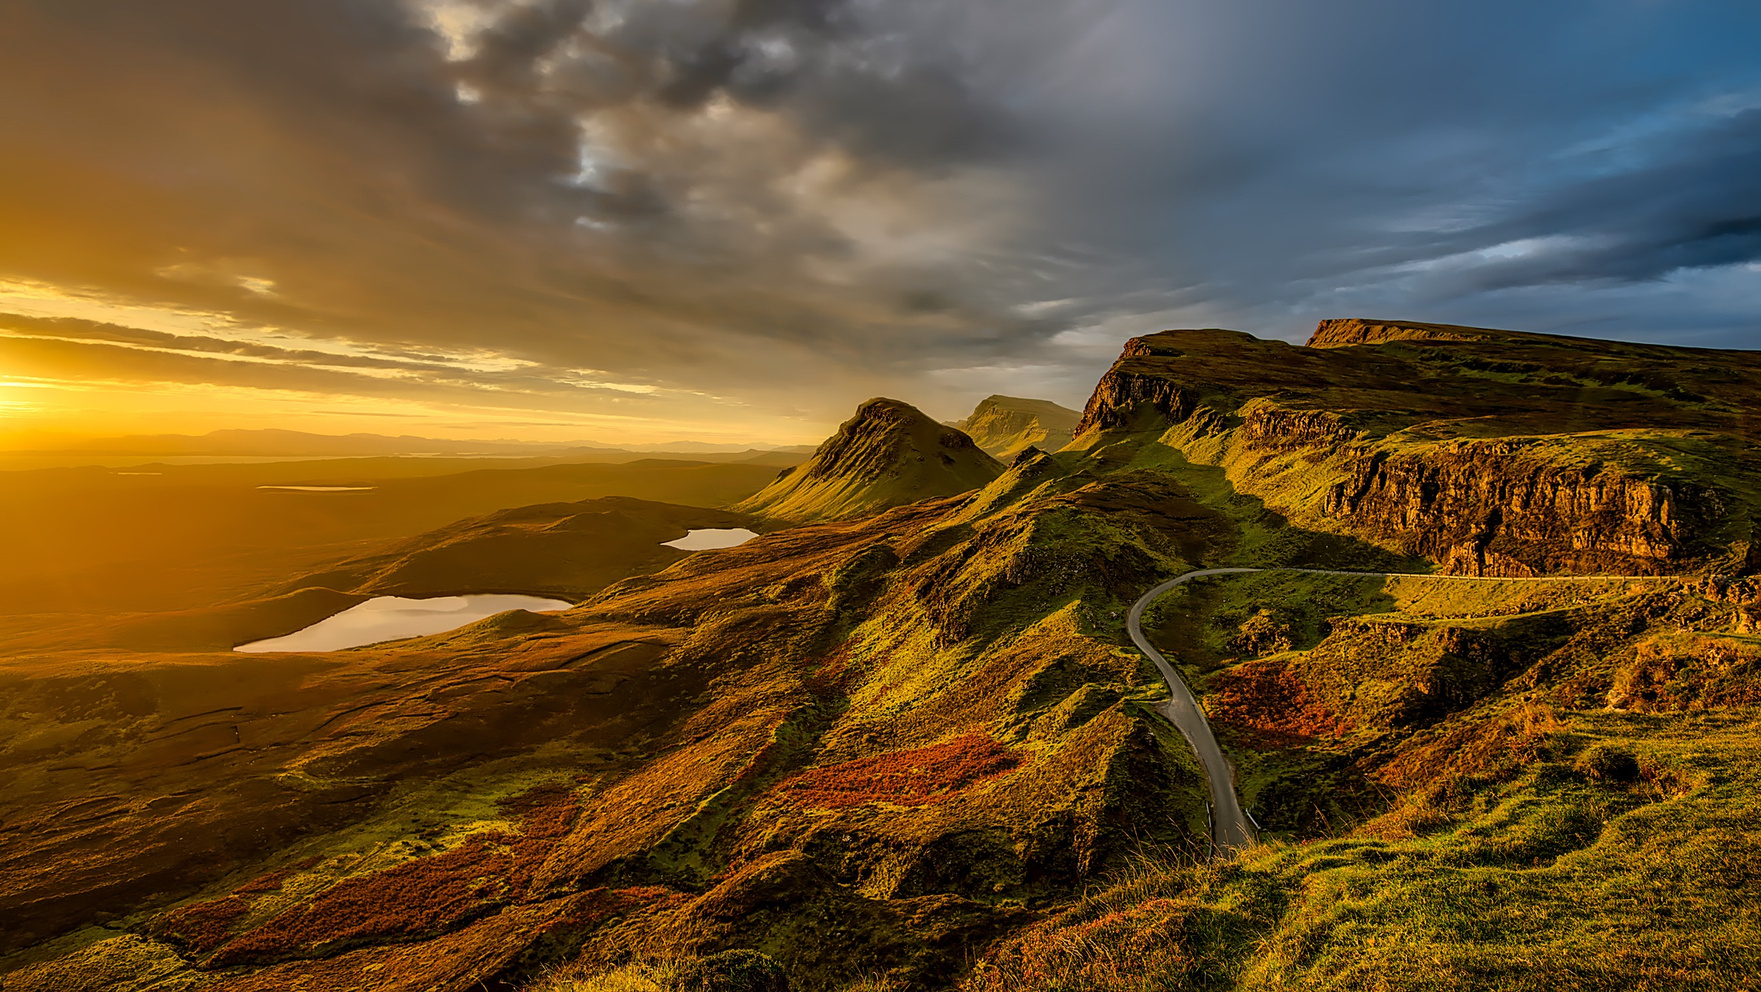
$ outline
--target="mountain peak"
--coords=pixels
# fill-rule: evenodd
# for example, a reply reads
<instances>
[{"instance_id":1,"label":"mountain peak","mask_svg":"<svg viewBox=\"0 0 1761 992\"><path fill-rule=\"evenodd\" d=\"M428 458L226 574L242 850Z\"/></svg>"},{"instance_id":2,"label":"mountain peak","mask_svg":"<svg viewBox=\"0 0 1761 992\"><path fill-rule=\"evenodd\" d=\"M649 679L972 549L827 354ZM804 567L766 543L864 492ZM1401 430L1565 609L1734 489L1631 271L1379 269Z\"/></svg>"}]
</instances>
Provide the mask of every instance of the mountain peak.
<instances>
[{"instance_id":1,"label":"mountain peak","mask_svg":"<svg viewBox=\"0 0 1761 992\"><path fill-rule=\"evenodd\" d=\"M982 449L995 457L1006 460L1030 445L1054 452L1070 441L1081 413L1048 400L1016 397L994 394L977 403L971 416L950 425L967 432Z\"/></svg>"},{"instance_id":2,"label":"mountain peak","mask_svg":"<svg viewBox=\"0 0 1761 992\"><path fill-rule=\"evenodd\" d=\"M909 403L883 397L868 400L820 446L806 464L784 472L772 484L740 505L744 511L793 520L850 519L927 498L953 495L981 487L1001 473L1003 466L988 455L963 431L934 421Z\"/></svg>"}]
</instances>

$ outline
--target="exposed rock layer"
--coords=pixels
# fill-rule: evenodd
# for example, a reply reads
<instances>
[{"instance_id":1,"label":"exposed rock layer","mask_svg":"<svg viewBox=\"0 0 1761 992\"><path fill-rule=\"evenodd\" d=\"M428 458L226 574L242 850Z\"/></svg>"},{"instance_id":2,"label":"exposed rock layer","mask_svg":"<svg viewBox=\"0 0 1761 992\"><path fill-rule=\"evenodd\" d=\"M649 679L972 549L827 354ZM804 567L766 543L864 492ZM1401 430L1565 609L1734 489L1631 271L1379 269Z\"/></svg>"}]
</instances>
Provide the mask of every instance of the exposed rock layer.
<instances>
[{"instance_id":1,"label":"exposed rock layer","mask_svg":"<svg viewBox=\"0 0 1761 992\"><path fill-rule=\"evenodd\" d=\"M1521 575L1563 571L1649 573L1708 563L1747 532L1755 515L1745 479L1756 478L1756 433L1745 411L1761 401L1761 354L1622 344L1466 327L1354 320L1324 320L1306 348L1215 330L1172 331L1131 340L1091 396L1078 429L1089 445L1101 443L1108 432L1156 430L1194 459L1222 465L1234 486L1305 526L1357 536L1464 574ZM1740 555L1717 566L1739 572L1754 567Z\"/></svg>"}]
</instances>

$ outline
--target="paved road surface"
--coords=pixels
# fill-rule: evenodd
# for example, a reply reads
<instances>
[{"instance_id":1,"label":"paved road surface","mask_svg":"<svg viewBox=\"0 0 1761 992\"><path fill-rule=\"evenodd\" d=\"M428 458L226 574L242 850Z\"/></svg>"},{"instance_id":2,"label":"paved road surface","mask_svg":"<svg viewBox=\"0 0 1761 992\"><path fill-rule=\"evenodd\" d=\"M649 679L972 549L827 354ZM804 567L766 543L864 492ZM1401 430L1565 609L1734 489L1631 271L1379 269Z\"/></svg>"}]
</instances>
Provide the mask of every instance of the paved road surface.
<instances>
[{"instance_id":1,"label":"paved road surface","mask_svg":"<svg viewBox=\"0 0 1761 992\"><path fill-rule=\"evenodd\" d=\"M1157 707L1184 735L1193 748L1205 773L1210 788L1213 822L1213 843L1219 852L1248 848L1256 842L1256 834L1241 806L1234 785L1234 771L1218 745L1204 713L1189 688L1162 654L1148 642L1141 629L1142 614L1153 601L1173 588L1194 580L1213 576L1268 571L1337 576L1402 577L1474 581L1578 581L1592 579L1641 580L1676 580L1674 576L1623 576L1601 575L1512 578L1330 570L1274 567L1270 568L1212 568L1186 572L1147 591L1129 610L1126 629L1135 645L1154 662L1170 688L1171 698Z\"/></svg>"}]
</instances>

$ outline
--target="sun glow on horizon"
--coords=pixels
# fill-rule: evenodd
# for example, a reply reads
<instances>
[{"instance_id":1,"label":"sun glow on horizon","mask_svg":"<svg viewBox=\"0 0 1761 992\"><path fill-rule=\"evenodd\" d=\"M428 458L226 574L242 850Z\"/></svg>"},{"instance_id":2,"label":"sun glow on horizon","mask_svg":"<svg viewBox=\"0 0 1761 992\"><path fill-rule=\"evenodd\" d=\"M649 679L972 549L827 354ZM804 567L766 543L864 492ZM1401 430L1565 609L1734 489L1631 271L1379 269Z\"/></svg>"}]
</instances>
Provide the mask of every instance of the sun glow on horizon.
<instances>
[{"instance_id":1,"label":"sun glow on horizon","mask_svg":"<svg viewBox=\"0 0 1761 992\"><path fill-rule=\"evenodd\" d=\"M540 362L482 347L467 349L361 342L248 322L230 313L157 305L94 290L76 290L33 281L0 281L0 450L30 450L71 440L134 434L204 434L220 428L277 428L323 434L411 434L457 440L654 444L685 440L725 443L789 444L818 441L825 431L805 418L755 416L745 422L729 415L740 403L656 382L629 381L597 368L546 368ZM653 404L683 397L694 401L676 415Z\"/></svg>"}]
</instances>

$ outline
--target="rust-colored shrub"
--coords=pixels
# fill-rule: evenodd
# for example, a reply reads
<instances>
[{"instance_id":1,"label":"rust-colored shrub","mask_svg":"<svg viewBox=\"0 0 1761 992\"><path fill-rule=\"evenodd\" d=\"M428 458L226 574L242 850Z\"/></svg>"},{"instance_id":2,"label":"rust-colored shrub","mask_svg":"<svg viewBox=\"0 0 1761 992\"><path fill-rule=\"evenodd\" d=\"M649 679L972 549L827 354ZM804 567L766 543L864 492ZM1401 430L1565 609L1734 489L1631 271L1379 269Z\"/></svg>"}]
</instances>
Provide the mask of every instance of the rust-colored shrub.
<instances>
[{"instance_id":1,"label":"rust-colored shrub","mask_svg":"<svg viewBox=\"0 0 1761 992\"><path fill-rule=\"evenodd\" d=\"M304 904L290 908L224 948L215 958L215 965L271 960L374 939L408 938L440 932L462 924L499 905L520 901L528 896L533 874L570 827L578 811L578 799L567 787L536 788L502 803L520 822L521 834L487 831L475 834L450 851L409 861L386 870L343 880Z\"/></svg>"},{"instance_id":2,"label":"rust-colored shrub","mask_svg":"<svg viewBox=\"0 0 1761 992\"><path fill-rule=\"evenodd\" d=\"M972 733L927 747L885 753L807 770L777 785L773 794L791 805L813 808L840 808L880 802L911 806L942 802L974 783L1006 773L1020 764L1020 755L984 734Z\"/></svg>"},{"instance_id":3,"label":"rust-colored shrub","mask_svg":"<svg viewBox=\"0 0 1761 992\"><path fill-rule=\"evenodd\" d=\"M1287 666L1278 662L1246 662L1216 676L1206 703L1211 721L1242 734L1254 746L1276 748L1301 747L1320 737L1338 736L1350 730L1350 722L1315 698L1308 686Z\"/></svg>"},{"instance_id":4,"label":"rust-colored shrub","mask_svg":"<svg viewBox=\"0 0 1761 992\"><path fill-rule=\"evenodd\" d=\"M157 934L180 942L199 954L206 954L226 941L231 935L232 927L250 910L251 900L235 895L191 904L164 913L154 921L152 929Z\"/></svg>"}]
</instances>

